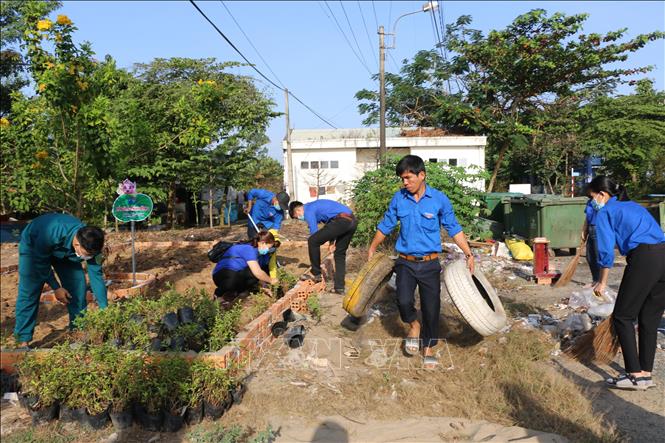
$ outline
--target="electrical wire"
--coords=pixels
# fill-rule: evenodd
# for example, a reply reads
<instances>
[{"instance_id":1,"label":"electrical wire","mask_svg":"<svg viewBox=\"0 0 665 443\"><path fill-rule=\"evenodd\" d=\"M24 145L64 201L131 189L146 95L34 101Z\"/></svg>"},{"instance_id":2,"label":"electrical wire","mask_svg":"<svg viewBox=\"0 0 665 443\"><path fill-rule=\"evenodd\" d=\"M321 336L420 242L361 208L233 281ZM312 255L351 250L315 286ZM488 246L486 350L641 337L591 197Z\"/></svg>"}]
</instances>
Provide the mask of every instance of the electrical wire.
<instances>
[{"instance_id":1,"label":"electrical wire","mask_svg":"<svg viewBox=\"0 0 665 443\"><path fill-rule=\"evenodd\" d=\"M370 75L372 75L371 71L364 60L358 54L351 43L346 34L339 23L333 11L330 7L327 1L324 1L324 3L330 12L331 16L327 14L326 15L330 18L332 15L332 19L348 45L358 60L365 68Z\"/></svg>"},{"instance_id":2,"label":"electrical wire","mask_svg":"<svg viewBox=\"0 0 665 443\"><path fill-rule=\"evenodd\" d=\"M236 25L256 53L266 66L267 68L282 86L282 87L287 88L284 84L279 78L277 74L272 70L270 66L253 43L249 37L245 32L239 23L233 15L223 0L220 0L220 2Z\"/></svg>"},{"instance_id":3,"label":"electrical wire","mask_svg":"<svg viewBox=\"0 0 665 443\"><path fill-rule=\"evenodd\" d=\"M345 9L342 1L340 0L339 2L345 17L358 51L362 58L366 65L367 62L356 38L355 33L351 24L347 13Z\"/></svg>"},{"instance_id":4,"label":"electrical wire","mask_svg":"<svg viewBox=\"0 0 665 443\"><path fill-rule=\"evenodd\" d=\"M357 4L360 12L365 31L370 49L370 53L372 53L374 57L374 59L378 67L378 59L374 50L374 46L372 44L367 25L365 20L363 11L359 0L357 0ZM378 25L377 28L378 30Z\"/></svg>"},{"instance_id":5,"label":"electrical wire","mask_svg":"<svg viewBox=\"0 0 665 443\"><path fill-rule=\"evenodd\" d=\"M246 63L264 79L277 89L283 91L287 90L289 95L325 123L335 129L337 129L337 127L331 123L306 104L303 101L290 91L278 85L257 68L231 41L217 26L198 6L193 0L188 0L200 14L217 32L243 59Z\"/></svg>"}]
</instances>

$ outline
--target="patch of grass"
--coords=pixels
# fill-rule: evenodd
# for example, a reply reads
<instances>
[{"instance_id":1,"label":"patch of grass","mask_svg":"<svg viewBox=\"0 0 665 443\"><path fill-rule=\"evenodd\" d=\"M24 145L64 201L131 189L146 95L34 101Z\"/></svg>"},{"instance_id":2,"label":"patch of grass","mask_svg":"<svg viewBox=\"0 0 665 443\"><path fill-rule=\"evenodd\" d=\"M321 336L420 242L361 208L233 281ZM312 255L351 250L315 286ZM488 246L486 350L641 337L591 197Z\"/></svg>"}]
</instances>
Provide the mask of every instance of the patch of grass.
<instances>
[{"instance_id":1,"label":"patch of grass","mask_svg":"<svg viewBox=\"0 0 665 443\"><path fill-rule=\"evenodd\" d=\"M214 423L210 425L199 425L189 432L186 436L188 442L193 443L273 443L278 434L269 426L264 430L259 432L252 438L252 431L243 429L241 426L235 425L228 428L219 423Z\"/></svg>"},{"instance_id":2,"label":"patch of grass","mask_svg":"<svg viewBox=\"0 0 665 443\"><path fill-rule=\"evenodd\" d=\"M307 299L307 306L309 311L313 318L314 318L318 321L321 319L322 313L320 302L316 293L312 293Z\"/></svg>"},{"instance_id":3,"label":"patch of grass","mask_svg":"<svg viewBox=\"0 0 665 443\"><path fill-rule=\"evenodd\" d=\"M62 424L56 422L46 426L34 427L14 432L8 435L3 436L2 441L4 443L68 443L76 441L80 436L68 433L62 428ZM94 442L94 439L89 440Z\"/></svg>"},{"instance_id":4,"label":"patch of grass","mask_svg":"<svg viewBox=\"0 0 665 443\"><path fill-rule=\"evenodd\" d=\"M275 300L263 292L258 292L256 293L252 293L249 298L249 306L246 307L245 313L247 317L247 322L249 322L256 318L266 311Z\"/></svg>"}]
</instances>

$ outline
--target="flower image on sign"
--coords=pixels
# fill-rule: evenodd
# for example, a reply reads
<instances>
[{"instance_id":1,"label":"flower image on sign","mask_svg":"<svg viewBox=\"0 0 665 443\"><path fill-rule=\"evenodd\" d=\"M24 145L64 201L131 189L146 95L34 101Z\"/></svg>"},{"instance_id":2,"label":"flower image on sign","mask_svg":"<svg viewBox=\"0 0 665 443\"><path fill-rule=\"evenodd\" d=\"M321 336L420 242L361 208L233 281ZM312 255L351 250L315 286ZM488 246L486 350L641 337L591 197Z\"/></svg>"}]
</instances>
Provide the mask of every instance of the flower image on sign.
<instances>
[{"instance_id":1,"label":"flower image on sign","mask_svg":"<svg viewBox=\"0 0 665 443\"><path fill-rule=\"evenodd\" d=\"M138 221L143 221L149 217L153 209L153 203L150 197L144 194L121 194L114 202L112 212L116 219L123 222Z\"/></svg>"}]
</instances>

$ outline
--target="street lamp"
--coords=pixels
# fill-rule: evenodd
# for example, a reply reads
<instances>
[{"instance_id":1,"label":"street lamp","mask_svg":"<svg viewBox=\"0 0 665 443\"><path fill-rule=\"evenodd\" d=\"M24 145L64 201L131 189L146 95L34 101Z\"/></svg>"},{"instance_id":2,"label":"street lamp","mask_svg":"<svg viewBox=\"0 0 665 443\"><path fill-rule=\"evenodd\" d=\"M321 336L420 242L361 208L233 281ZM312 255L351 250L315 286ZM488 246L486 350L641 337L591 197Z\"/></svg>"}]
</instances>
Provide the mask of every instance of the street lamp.
<instances>
[{"instance_id":1,"label":"street lamp","mask_svg":"<svg viewBox=\"0 0 665 443\"><path fill-rule=\"evenodd\" d=\"M403 14L396 19L393 25L392 33L385 34L383 26L379 26L378 32L379 36L379 51L380 103L380 135L379 158L379 163L384 163L387 152L386 144L385 109L385 49L394 49L396 42L396 27L399 20L406 16L424 12L435 11L438 7L438 1L429 1L424 3L421 9L419 10ZM384 41L385 35L393 35L393 40L391 46L386 47Z\"/></svg>"}]
</instances>

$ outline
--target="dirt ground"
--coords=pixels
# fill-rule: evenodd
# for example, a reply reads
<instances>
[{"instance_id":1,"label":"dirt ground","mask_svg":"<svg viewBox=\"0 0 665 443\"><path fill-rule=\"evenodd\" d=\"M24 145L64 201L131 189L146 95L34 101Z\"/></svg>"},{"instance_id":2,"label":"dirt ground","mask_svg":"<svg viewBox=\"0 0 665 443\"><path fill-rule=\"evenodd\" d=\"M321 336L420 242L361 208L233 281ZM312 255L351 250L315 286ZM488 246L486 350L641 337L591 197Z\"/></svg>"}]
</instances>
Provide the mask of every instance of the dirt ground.
<instances>
[{"instance_id":1,"label":"dirt ground","mask_svg":"<svg viewBox=\"0 0 665 443\"><path fill-rule=\"evenodd\" d=\"M158 293L165 289L167 285L171 285L178 291L184 291L190 288L203 289L212 294L215 288L211 275L215 264L209 261L206 254L208 247L208 242L199 246L186 246L163 248L137 247L136 252L136 271L140 273L148 273L156 276L157 282L150 293ZM159 241L173 241L206 242L218 240L238 241L246 239L246 225L235 225L231 228L215 229L193 229L170 231L138 231L136 237L136 242ZM51 347L67 338L69 334L67 329L69 321L67 309L64 305L41 303L32 347ZM13 344L12 334L15 323L15 306L18 283L18 272L11 272L0 276L0 328L4 345L9 346ZM307 249L285 242L279 249L278 257L285 270L295 275L300 275L308 269ZM128 246L112 253L107 258L104 268L105 273L120 272L124 273L131 272L131 251ZM305 225L286 222L284 238L300 240L307 238ZM124 231L108 234L107 241L110 246L128 245L130 241L130 233ZM1 250L3 263L17 260L17 244L3 244ZM110 289L127 287L128 283L124 280L111 284Z\"/></svg>"},{"instance_id":2,"label":"dirt ground","mask_svg":"<svg viewBox=\"0 0 665 443\"><path fill-rule=\"evenodd\" d=\"M611 366L585 366L559 353L557 343L540 330L522 329L517 321L511 329L484 339L469 331L459 318L448 297L443 297L441 334L448 340L437 348L441 367L434 371L422 370L419 358L405 356L400 345L406 330L399 319L391 288L386 289L374 312L359 329L348 321L338 294L326 293L318 295L324 316L319 322L308 321L305 347L291 350L279 339L265 355L251 362L246 397L218 422L224 425L239 424L260 430L269 425L279 433L279 441L567 441L562 437L520 429L534 427L539 431L560 433L572 441L618 441L647 442L660 441L665 430L665 351L657 350L654 377L659 387L642 392L608 390L602 380L622 367L621 354ZM508 260L479 256L479 264L495 287L512 319L536 313L562 317L571 312L562 303L591 279L583 259L572 283L561 290L539 285L528 279L528 266ZM209 287L212 265L193 248L140 252L138 270L158 273L163 282L172 281L176 288ZM536 372L517 375L515 379L492 387L493 362L517 365L529 358L530 347L518 348L523 337L533 337L552 354L548 359L533 366ZM2 403L2 436L27 429L29 420L19 408ZM99 441L113 434L112 428L94 433L52 425L43 432L70 435L73 441ZM282 261L293 272L303 273L306 266L305 247L281 251ZM350 249L347 280L351 280L366 261L365 250ZM146 442L157 435L134 429L112 441ZM625 262L621 257L610 274L610 287L617 290ZM187 430L177 434L161 434L158 441L190 441ZM109 261L109 269L126 269L128 256L123 253ZM1 277L5 310L5 288L15 284L10 274ZM570 258L562 255L551 260L558 269L563 269ZM542 377L530 385L519 377ZM209 235L198 231L183 235ZM231 229L227 236L243 234ZM665 344L664 336L659 334L659 343ZM513 352L514 362L504 354ZM50 315L47 307L39 315ZM125 241L119 233L117 241Z\"/></svg>"}]
</instances>

